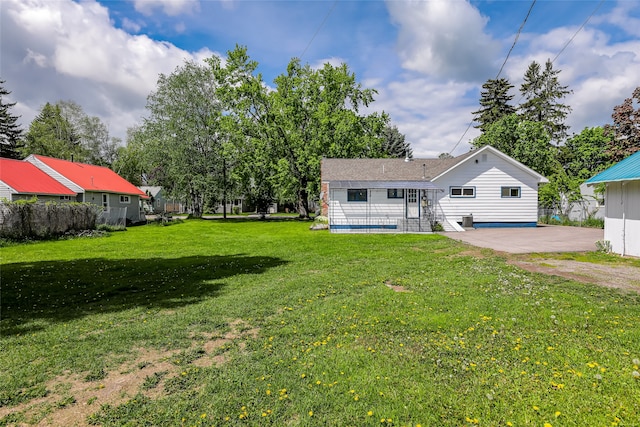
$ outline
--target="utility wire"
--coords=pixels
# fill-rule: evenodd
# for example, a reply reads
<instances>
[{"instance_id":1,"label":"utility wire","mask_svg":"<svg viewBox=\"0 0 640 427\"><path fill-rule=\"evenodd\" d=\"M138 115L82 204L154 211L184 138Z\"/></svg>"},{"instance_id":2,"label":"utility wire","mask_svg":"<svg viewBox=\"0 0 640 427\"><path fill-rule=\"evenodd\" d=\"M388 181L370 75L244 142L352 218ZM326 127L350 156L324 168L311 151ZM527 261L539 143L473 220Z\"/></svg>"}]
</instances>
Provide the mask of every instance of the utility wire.
<instances>
[{"instance_id":1,"label":"utility wire","mask_svg":"<svg viewBox=\"0 0 640 427\"><path fill-rule=\"evenodd\" d=\"M578 34L585 26L593 16L598 10L604 2L606 0L601 0L596 7L583 23L574 34L567 42L558 53L551 62L554 63L558 57L559 57Z\"/></svg>"},{"instance_id":2,"label":"utility wire","mask_svg":"<svg viewBox=\"0 0 640 427\"><path fill-rule=\"evenodd\" d=\"M331 7L325 16L323 20L315 32L307 45L300 56L299 60L300 59L304 56L308 49L311 45L322 28L335 8L337 4L338 0L334 0L334 1Z\"/></svg>"},{"instance_id":3,"label":"utility wire","mask_svg":"<svg viewBox=\"0 0 640 427\"><path fill-rule=\"evenodd\" d=\"M556 55L551 62L554 63L557 59L565 50L582 30L603 4L605 0L601 0L594 9L591 13L577 30ZM496 78L501 74L502 70L508 59L519 37L521 31L528 18L532 8L536 1L537 0L533 0L533 2L526 17L517 34L513 44ZM462 140L472 125L473 121L471 121L463 134L459 140L449 154L455 151L455 150Z\"/></svg>"},{"instance_id":4,"label":"utility wire","mask_svg":"<svg viewBox=\"0 0 640 427\"><path fill-rule=\"evenodd\" d=\"M506 57L499 71L496 76L495 80L497 80L502 72L513 50L526 23L537 0L533 0L529 9L524 19L517 32L516 36L512 45L506 56ZM470 129L474 121L472 119L469 123L466 129L449 154L453 153Z\"/></svg>"}]
</instances>

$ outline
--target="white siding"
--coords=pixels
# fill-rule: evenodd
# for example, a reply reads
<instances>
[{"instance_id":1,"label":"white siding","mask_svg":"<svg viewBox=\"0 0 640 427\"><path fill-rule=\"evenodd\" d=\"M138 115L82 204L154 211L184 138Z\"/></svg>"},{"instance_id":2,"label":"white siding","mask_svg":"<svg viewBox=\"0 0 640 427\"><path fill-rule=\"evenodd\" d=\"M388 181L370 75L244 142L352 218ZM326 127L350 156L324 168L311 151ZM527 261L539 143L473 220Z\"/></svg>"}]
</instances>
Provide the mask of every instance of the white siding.
<instances>
[{"instance_id":1,"label":"white siding","mask_svg":"<svg viewBox=\"0 0 640 427\"><path fill-rule=\"evenodd\" d=\"M390 224L396 224L398 219L404 218L404 199L387 199L387 189L368 189L368 200L365 202L357 202L347 201L347 189L330 189L329 216L333 224L350 224L367 225Z\"/></svg>"},{"instance_id":2,"label":"white siding","mask_svg":"<svg viewBox=\"0 0 640 427\"><path fill-rule=\"evenodd\" d=\"M15 192L8 185L1 181L0 182L0 199L6 199L10 201L12 200L12 194Z\"/></svg>"},{"instance_id":3,"label":"white siding","mask_svg":"<svg viewBox=\"0 0 640 427\"><path fill-rule=\"evenodd\" d=\"M604 239L610 241L613 252L620 254L636 256L640 257L640 181L625 182L627 183L614 182L607 184L605 218Z\"/></svg>"},{"instance_id":4,"label":"white siding","mask_svg":"<svg viewBox=\"0 0 640 427\"><path fill-rule=\"evenodd\" d=\"M482 154L470 157L464 164L439 177L434 184L443 189L445 193L438 193L440 206L448 219L458 222L462 222L462 216L473 215L474 222L493 223L508 223L537 222L538 202L538 181L536 177L490 152L486 152ZM475 187L475 197L471 198L450 197L450 186ZM502 186L515 187L520 187L520 198L501 198L501 190Z\"/></svg>"}]
</instances>

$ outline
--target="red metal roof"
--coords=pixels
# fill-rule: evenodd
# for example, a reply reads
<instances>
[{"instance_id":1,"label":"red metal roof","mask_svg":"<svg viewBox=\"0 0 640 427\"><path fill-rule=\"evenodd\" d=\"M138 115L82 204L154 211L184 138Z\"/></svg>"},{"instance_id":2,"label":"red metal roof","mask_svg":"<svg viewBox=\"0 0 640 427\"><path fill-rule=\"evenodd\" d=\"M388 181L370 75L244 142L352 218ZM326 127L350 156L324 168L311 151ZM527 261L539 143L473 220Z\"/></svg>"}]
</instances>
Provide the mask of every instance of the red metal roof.
<instances>
[{"instance_id":1,"label":"red metal roof","mask_svg":"<svg viewBox=\"0 0 640 427\"><path fill-rule=\"evenodd\" d=\"M53 195L76 196L76 193L54 179L29 162L4 158L0 158L0 180L20 194L49 195Z\"/></svg>"},{"instance_id":2,"label":"red metal roof","mask_svg":"<svg viewBox=\"0 0 640 427\"><path fill-rule=\"evenodd\" d=\"M38 155L33 156L60 174L82 188L86 191L136 195L145 199L149 197L145 193L110 169L105 167L74 162Z\"/></svg>"}]
</instances>

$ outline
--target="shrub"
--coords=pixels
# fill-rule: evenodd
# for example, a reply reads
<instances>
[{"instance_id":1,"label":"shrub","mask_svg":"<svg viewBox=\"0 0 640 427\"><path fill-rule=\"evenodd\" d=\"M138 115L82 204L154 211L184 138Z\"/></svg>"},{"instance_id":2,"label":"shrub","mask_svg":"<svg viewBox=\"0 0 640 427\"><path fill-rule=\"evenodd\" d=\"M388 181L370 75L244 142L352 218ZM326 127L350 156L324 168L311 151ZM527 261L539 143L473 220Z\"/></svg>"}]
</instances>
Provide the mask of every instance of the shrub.
<instances>
[{"instance_id":1,"label":"shrub","mask_svg":"<svg viewBox=\"0 0 640 427\"><path fill-rule=\"evenodd\" d=\"M22 200L13 202L5 201L0 204L0 238L5 238L18 240L35 238L40 239L59 236L71 231L94 230L100 208L96 205L85 203L38 203L37 198L28 200Z\"/></svg>"}]
</instances>

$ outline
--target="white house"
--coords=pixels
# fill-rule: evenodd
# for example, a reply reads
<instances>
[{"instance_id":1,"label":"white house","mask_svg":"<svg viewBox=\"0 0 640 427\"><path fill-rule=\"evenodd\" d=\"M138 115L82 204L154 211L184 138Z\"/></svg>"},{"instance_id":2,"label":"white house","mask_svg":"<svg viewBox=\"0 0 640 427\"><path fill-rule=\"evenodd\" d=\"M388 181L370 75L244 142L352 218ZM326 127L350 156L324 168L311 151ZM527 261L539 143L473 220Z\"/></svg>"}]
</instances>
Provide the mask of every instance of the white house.
<instances>
[{"instance_id":1,"label":"white house","mask_svg":"<svg viewBox=\"0 0 640 427\"><path fill-rule=\"evenodd\" d=\"M640 257L640 151L639 151L586 181L587 185L594 185L600 183L606 183L604 229L604 240L610 242L612 251L619 254Z\"/></svg>"},{"instance_id":2,"label":"white house","mask_svg":"<svg viewBox=\"0 0 640 427\"><path fill-rule=\"evenodd\" d=\"M538 201L538 184L548 182L546 178L491 146L486 146L454 158L442 159L323 159L321 166L322 182L321 197L323 214L329 218L329 225L332 232L429 232L438 223L447 231L463 231L463 227L534 227L537 223Z\"/></svg>"}]
</instances>

